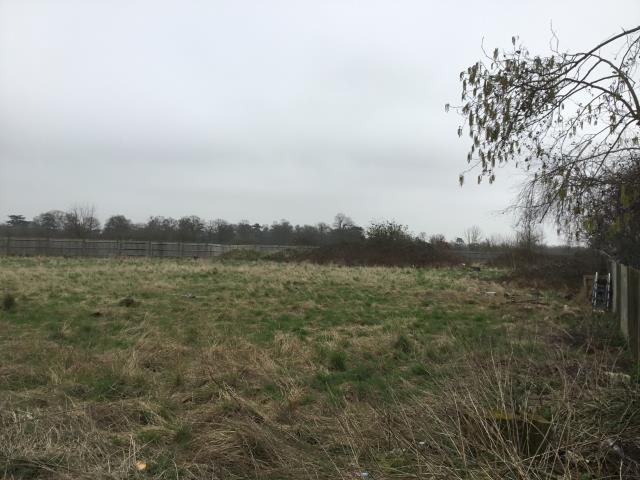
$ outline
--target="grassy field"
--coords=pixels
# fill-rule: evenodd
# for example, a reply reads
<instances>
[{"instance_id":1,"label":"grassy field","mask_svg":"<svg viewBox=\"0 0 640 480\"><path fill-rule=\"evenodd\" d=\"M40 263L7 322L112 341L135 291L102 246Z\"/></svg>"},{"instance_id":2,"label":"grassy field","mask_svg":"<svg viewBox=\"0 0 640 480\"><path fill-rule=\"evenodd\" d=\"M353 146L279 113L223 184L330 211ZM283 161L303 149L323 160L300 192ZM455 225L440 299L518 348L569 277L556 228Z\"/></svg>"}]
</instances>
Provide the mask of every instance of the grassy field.
<instances>
[{"instance_id":1,"label":"grassy field","mask_svg":"<svg viewBox=\"0 0 640 480\"><path fill-rule=\"evenodd\" d=\"M637 384L622 344L606 317L592 317L582 300L566 301L565 292L536 290L508 285L499 270L339 267L259 261L181 261L0 258L0 291L15 296L15 305L0 311L0 476L7 478L524 478L630 478L638 472L626 441L639 433Z\"/></svg>"}]
</instances>

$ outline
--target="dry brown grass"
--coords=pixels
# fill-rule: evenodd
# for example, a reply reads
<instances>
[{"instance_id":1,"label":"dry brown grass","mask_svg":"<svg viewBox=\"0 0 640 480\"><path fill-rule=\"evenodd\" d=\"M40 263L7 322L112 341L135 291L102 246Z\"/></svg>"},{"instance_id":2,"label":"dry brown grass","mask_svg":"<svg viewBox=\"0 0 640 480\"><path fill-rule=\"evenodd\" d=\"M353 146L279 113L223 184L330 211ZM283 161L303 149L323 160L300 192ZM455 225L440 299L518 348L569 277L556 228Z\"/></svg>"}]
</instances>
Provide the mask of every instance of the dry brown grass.
<instances>
[{"instance_id":1,"label":"dry brown grass","mask_svg":"<svg viewBox=\"0 0 640 480\"><path fill-rule=\"evenodd\" d=\"M604 317L591 317L581 304L565 305L561 292L540 292L499 282L502 272L489 269L479 273L456 269L344 268L258 262L190 262L0 259L0 285L16 297L16 308L0 313L0 478L362 478L365 471L372 478L567 478L638 478L636 439L640 436L638 390L625 351ZM138 303L128 308L117 303L128 295Z\"/></svg>"}]
</instances>

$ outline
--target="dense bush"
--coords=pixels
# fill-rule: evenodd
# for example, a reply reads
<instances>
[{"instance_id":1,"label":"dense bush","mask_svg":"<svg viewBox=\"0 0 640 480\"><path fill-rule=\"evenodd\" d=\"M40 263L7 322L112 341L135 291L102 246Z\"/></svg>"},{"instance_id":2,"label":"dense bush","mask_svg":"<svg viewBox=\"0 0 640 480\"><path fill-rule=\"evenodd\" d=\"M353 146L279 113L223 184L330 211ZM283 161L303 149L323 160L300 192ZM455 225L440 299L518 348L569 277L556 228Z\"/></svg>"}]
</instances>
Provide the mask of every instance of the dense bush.
<instances>
[{"instance_id":1,"label":"dense bush","mask_svg":"<svg viewBox=\"0 0 640 480\"><path fill-rule=\"evenodd\" d=\"M414 239L408 230L407 226L398 223L392 220L383 220L385 221L372 222L366 232L368 242L375 245L399 245L412 243Z\"/></svg>"}]
</instances>

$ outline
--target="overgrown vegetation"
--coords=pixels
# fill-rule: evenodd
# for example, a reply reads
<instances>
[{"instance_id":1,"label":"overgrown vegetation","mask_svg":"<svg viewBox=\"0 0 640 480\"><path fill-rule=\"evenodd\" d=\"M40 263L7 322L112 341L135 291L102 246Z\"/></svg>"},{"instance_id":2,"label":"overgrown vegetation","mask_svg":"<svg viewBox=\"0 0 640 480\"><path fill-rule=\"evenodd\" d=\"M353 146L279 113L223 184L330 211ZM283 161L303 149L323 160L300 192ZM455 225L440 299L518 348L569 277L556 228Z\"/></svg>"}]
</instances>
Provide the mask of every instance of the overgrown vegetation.
<instances>
[{"instance_id":1,"label":"overgrown vegetation","mask_svg":"<svg viewBox=\"0 0 640 480\"><path fill-rule=\"evenodd\" d=\"M605 259L599 252L586 249L577 249L567 252L554 252L549 249L541 249L513 248L490 260L489 265L505 269L505 278L516 283L533 287L550 288L561 288L574 294L582 285L583 275L592 275L596 272L604 273L608 270Z\"/></svg>"},{"instance_id":2,"label":"overgrown vegetation","mask_svg":"<svg viewBox=\"0 0 640 480\"><path fill-rule=\"evenodd\" d=\"M563 290L533 289L503 282L503 269L343 267L233 259L211 262L185 261L1 258L0 286L20 294L20 308L0 311L0 470L6 478L257 478L638 478L635 440L640 433L637 377L614 326L607 317L592 317L580 301L566 302ZM122 298L135 298L135 308L118 305Z\"/></svg>"},{"instance_id":3,"label":"overgrown vegetation","mask_svg":"<svg viewBox=\"0 0 640 480\"><path fill-rule=\"evenodd\" d=\"M635 156L615 173L610 172L602 176L597 186L592 189L585 201L585 211L583 227L587 233L591 245L608 252L613 256L628 265L640 267L640 188L640 156Z\"/></svg>"},{"instance_id":4,"label":"overgrown vegetation","mask_svg":"<svg viewBox=\"0 0 640 480\"><path fill-rule=\"evenodd\" d=\"M324 265L331 264L351 266L384 266L407 267L443 266L460 264L462 260L446 246L429 244L424 242L416 241L388 244L368 241L356 244L348 243L325 246L295 254L290 259L296 261L306 261Z\"/></svg>"}]
</instances>

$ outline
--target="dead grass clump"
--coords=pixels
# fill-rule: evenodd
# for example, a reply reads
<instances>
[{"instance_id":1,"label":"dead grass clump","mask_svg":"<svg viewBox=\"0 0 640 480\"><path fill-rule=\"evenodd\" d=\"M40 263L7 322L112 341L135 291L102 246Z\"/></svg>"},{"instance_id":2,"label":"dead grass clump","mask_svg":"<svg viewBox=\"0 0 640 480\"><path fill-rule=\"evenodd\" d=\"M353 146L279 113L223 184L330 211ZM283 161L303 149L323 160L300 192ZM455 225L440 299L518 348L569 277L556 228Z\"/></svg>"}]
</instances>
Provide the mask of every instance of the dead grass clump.
<instances>
[{"instance_id":1,"label":"dead grass clump","mask_svg":"<svg viewBox=\"0 0 640 480\"><path fill-rule=\"evenodd\" d=\"M393 407L364 415L351 411L341 421L346 432L352 440L359 466L384 476L392 473L409 475L418 472L425 478L480 479L616 478L631 479L640 476L640 409L637 385L613 383L607 373L605 356L580 364L580 373L576 375L575 365L561 354L553 359L556 368L543 378L538 369L524 368L511 360L490 362L480 369L476 364L467 366L475 373L457 382L451 379L441 380L435 392L425 392L410 399L397 399Z\"/></svg>"},{"instance_id":2,"label":"dead grass clump","mask_svg":"<svg viewBox=\"0 0 640 480\"><path fill-rule=\"evenodd\" d=\"M291 361L302 362L306 361L309 355L308 348L300 339L299 337L294 334L286 332L276 332L273 341L276 355L280 358L285 358L291 360Z\"/></svg>"},{"instance_id":3,"label":"dead grass clump","mask_svg":"<svg viewBox=\"0 0 640 480\"><path fill-rule=\"evenodd\" d=\"M269 351L252 344L245 340L239 339L232 344L216 344L202 350L200 366L205 376L219 384L231 382L238 384L250 382L262 378L276 376L278 364Z\"/></svg>"},{"instance_id":4,"label":"dead grass clump","mask_svg":"<svg viewBox=\"0 0 640 480\"><path fill-rule=\"evenodd\" d=\"M254 472L253 475L274 478L308 478L315 477L327 468L319 461L318 457L312 449L287 431L273 424L251 422L246 420L239 421L228 421L211 427L194 437L193 444L198 446L190 460L195 463L215 466L222 473L221 478L246 478L248 472Z\"/></svg>"},{"instance_id":5,"label":"dead grass clump","mask_svg":"<svg viewBox=\"0 0 640 480\"><path fill-rule=\"evenodd\" d=\"M135 431L142 426L159 426L166 425L166 420L159 412L160 408L149 403L135 399L115 402L97 402L89 404L86 409L88 417L92 419L96 428L112 432L128 432Z\"/></svg>"},{"instance_id":6,"label":"dead grass clump","mask_svg":"<svg viewBox=\"0 0 640 480\"><path fill-rule=\"evenodd\" d=\"M246 478L249 471L254 476L269 478L332 478L326 471L333 470L332 464L327 464L316 436L320 428L315 423L320 419L298 411L295 423L284 421L280 411L250 399L236 390L226 387L215 404L192 412L188 419L193 426L188 462L216 469L221 478ZM295 402L302 402L302 391L290 391L290 407L294 413L299 407ZM300 429L306 425L309 431L305 433Z\"/></svg>"},{"instance_id":7,"label":"dead grass clump","mask_svg":"<svg viewBox=\"0 0 640 480\"><path fill-rule=\"evenodd\" d=\"M181 364L186 361L190 352L189 348L174 342L161 342L143 338L136 343L129 351L125 352L121 355L122 360L130 371L141 369L153 373L161 373L180 368Z\"/></svg>"},{"instance_id":8,"label":"dead grass clump","mask_svg":"<svg viewBox=\"0 0 640 480\"><path fill-rule=\"evenodd\" d=\"M92 478L105 475L121 478L130 472L134 457L130 448L136 449L135 445L127 444L121 449L114 448L109 439L96 431L91 420L82 408L69 408L61 411L42 411L36 410L28 412L5 411L0 414L0 470L4 478ZM110 451L113 455L107 457L105 453ZM109 463L105 466L107 459Z\"/></svg>"}]
</instances>

